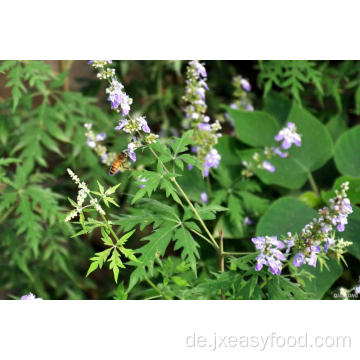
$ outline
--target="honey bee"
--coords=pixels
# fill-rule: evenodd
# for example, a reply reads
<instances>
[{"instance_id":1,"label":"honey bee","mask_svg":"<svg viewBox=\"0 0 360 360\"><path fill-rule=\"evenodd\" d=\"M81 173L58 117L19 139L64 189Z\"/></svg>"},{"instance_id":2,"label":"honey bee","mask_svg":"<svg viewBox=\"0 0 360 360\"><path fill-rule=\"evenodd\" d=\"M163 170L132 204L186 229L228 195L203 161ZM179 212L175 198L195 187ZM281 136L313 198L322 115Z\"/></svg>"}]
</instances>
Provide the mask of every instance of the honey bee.
<instances>
[{"instance_id":1,"label":"honey bee","mask_svg":"<svg viewBox=\"0 0 360 360\"><path fill-rule=\"evenodd\" d=\"M116 156L116 158L112 164L110 169L109 171L109 175L112 176L113 176L119 172L121 167L127 168L123 166L126 161L128 156L126 152L122 151L124 152L122 152Z\"/></svg>"}]
</instances>

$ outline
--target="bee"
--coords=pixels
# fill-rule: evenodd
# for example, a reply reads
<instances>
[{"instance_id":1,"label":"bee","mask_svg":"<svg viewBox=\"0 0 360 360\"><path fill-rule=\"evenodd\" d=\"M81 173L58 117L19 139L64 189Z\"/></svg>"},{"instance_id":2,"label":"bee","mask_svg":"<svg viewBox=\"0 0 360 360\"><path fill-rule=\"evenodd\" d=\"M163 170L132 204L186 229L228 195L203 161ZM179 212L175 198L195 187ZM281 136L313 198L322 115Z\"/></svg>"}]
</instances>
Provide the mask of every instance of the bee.
<instances>
[{"instance_id":1,"label":"bee","mask_svg":"<svg viewBox=\"0 0 360 360\"><path fill-rule=\"evenodd\" d=\"M126 152L124 151L122 152L116 156L116 158L112 164L110 169L109 171L109 175L112 176L113 176L119 172L121 167L127 168L123 166L126 161L128 156Z\"/></svg>"}]
</instances>

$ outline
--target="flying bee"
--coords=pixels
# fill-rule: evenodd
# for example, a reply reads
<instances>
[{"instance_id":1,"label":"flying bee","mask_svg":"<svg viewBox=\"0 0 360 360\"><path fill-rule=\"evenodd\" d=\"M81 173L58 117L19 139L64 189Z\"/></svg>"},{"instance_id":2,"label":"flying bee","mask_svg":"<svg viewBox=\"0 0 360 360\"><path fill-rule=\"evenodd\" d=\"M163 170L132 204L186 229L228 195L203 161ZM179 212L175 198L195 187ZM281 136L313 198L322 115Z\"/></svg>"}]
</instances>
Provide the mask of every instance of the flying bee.
<instances>
[{"instance_id":1,"label":"flying bee","mask_svg":"<svg viewBox=\"0 0 360 360\"><path fill-rule=\"evenodd\" d=\"M112 164L110 169L109 171L109 175L112 176L113 176L119 172L121 168L122 167L126 169L127 169L124 165L124 164L126 161L128 156L126 152L124 151L122 152L116 156L116 158Z\"/></svg>"}]
</instances>

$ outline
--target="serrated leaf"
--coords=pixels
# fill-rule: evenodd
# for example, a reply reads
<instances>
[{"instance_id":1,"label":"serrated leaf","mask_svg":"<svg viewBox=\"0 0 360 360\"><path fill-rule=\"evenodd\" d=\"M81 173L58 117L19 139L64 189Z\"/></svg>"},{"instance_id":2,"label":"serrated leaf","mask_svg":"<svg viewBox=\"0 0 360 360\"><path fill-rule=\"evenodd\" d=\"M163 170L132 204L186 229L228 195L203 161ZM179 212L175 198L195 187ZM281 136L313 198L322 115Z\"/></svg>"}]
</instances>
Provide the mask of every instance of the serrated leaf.
<instances>
[{"instance_id":1,"label":"serrated leaf","mask_svg":"<svg viewBox=\"0 0 360 360\"><path fill-rule=\"evenodd\" d=\"M174 250L178 250L182 247L181 258L189 262L193 271L196 276L197 272L196 266L197 264L197 260L200 256L198 251L199 245L193 238L189 231L183 226L175 230L174 238L176 242L175 245Z\"/></svg>"}]
</instances>

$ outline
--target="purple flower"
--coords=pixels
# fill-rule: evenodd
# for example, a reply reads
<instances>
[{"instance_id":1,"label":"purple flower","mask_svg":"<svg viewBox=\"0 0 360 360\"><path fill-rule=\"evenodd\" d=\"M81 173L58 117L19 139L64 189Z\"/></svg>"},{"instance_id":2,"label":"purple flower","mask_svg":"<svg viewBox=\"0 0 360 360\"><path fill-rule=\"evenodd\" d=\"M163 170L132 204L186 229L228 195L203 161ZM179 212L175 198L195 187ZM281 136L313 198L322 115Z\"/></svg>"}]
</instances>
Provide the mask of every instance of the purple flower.
<instances>
[{"instance_id":1,"label":"purple flower","mask_svg":"<svg viewBox=\"0 0 360 360\"><path fill-rule=\"evenodd\" d=\"M255 268L256 271L260 271L264 265L268 266L271 273L275 275L280 275L282 270L282 261L286 259L284 255L280 250L285 247L284 243L278 240L276 236L267 236L263 237L252 238L252 241L255 245L256 249L260 250L260 253L256 259L257 261Z\"/></svg>"},{"instance_id":2,"label":"purple flower","mask_svg":"<svg viewBox=\"0 0 360 360\"><path fill-rule=\"evenodd\" d=\"M285 158L289 156L289 154L285 152L282 152L280 148L276 147L273 147L272 149L274 153L282 158Z\"/></svg>"},{"instance_id":3,"label":"purple flower","mask_svg":"<svg viewBox=\"0 0 360 360\"><path fill-rule=\"evenodd\" d=\"M198 127L200 130L207 131L211 131L211 126L207 123L200 123L199 125L198 123Z\"/></svg>"},{"instance_id":4,"label":"purple flower","mask_svg":"<svg viewBox=\"0 0 360 360\"><path fill-rule=\"evenodd\" d=\"M246 216L243 221L243 224L246 226L250 226L254 224L254 221L253 220Z\"/></svg>"},{"instance_id":5,"label":"purple flower","mask_svg":"<svg viewBox=\"0 0 360 360\"><path fill-rule=\"evenodd\" d=\"M293 263L294 266L296 267L300 267L304 262L305 258L305 254L301 253L297 253L294 258Z\"/></svg>"},{"instance_id":6,"label":"purple flower","mask_svg":"<svg viewBox=\"0 0 360 360\"><path fill-rule=\"evenodd\" d=\"M86 129L91 129L92 128L92 124L90 123L85 123L84 126Z\"/></svg>"},{"instance_id":7,"label":"purple flower","mask_svg":"<svg viewBox=\"0 0 360 360\"><path fill-rule=\"evenodd\" d=\"M142 130L146 133L150 133L151 130L150 129L144 116L142 116L138 118L139 123Z\"/></svg>"},{"instance_id":8,"label":"purple flower","mask_svg":"<svg viewBox=\"0 0 360 360\"><path fill-rule=\"evenodd\" d=\"M301 146L301 135L299 135L296 131L297 129L294 123L290 122L288 122L286 127L282 128L279 133L275 136L275 141L282 142L280 146L284 149L288 149L294 144L299 147Z\"/></svg>"},{"instance_id":9,"label":"purple flower","mask_svg":"<svg viewBox=\"0 0 360 360\"><path fill-rule=\"evenodd\" d=\"M295 242L295 239L290 232L287 233L288 237L288 238L284 240L286 247L286 254L288 254L293 246L294 246Z\"/></svg>"},{"instance_id":10,"label":"purple flower","mask_svg":"<svg viewBox=\"0 0 360 360\"><path fill-rule=\"evenodd\" d=\"M97 143L93 140L89 138L87 140L87 145L91 148L95 148L96 144Z\"/></svg>"},{"instance_id":11,"label":"purple flower","mask_svg":"<svg viewBox=\"0 0 360 360\"><path fill-rule=\"evenodd\" d=\"M248 80L243 78L242 78L240 82L243 89L248 92L251 91L251 86Z\"/></svg>"},{"instance_id":12,"label":"purple flower","mask_svg":"<svg viewBox=\"0 0 360 360\"><path fill-rule=\"evenodd\" d=\"M31 293L22 296L20 300L43 300L42 298L38 298L33 294L30 292Z\"/></svg>"},{"instance_id":13,"label":"purple flower","mask_svg":"<svg viewBox=\"0 0 360 360\"><path fill-rule=\"evenodd\" d=\"M206 192L202 192L200 195L200 198L203 203L208 203L208 196Z\"/></svg>"},{"instance_id":14,"label":"purple flower","mask_svg":"<svg viewBox=\"0 0 360 360\"><path fill-rule=\"evenodd\" d=\"M262 166L263 169L268 171L272 173L275 172L275 166L271 164L271 163L267 161L263 161Z\"/></svg>"},{"instance_id":15,"label":"purple flower","mask_svg":"<svg viewBox=\"0 0 360 360\"><path fill-rule=\"evenodd\" d=\"M120 120L118 125L115 128L115 130L120 130L124 128L128 123L128 121L129 120L124 119Z\"/></svg>"},{"instance_id":16,"label":"purple flower","mask_svg":"<svg viewBox=\"0 0 360 360\"><path fill-rule=\"evenodd\" d=\"M254 111L254 108L252 104L247 104L245 108L246 111L250 112Z\"/></svg>"},{"instance_id":17,"label":"purple flower","mask_svg":"<svg viewBox=\"0 0 360 360\"><path fill-rule=\"evenodd\" d=\"M135 152L136 146L134 143L129 143L128 146L128 153L129 157L132 162L136 162L136 156Z\"/></svg>"},{"instance_id":18,"label":"purple flower","mask_svg":"<svg viewBox=\"0 0 360 360\"><path fill-rule=\"evenodd\" d=\"M189 171L190 169L190 171L195 167L191 164L188 164L187 167Z\"/></svg>"},{"instance_id":19,"label":"purple flower","mask_svg":"<svg viewBox=\"0 0 360 360\"><path fill-rule=\"evenodd\" d=\"M221 158L221 157L217 150L216 149L212 149L206 156L204 166L204 177L206 177L210 174L209 173L210 168L217 168L220 162Z\"/></svg>"},{"instance_id":20,"label":"purple flower","mask_svg":"<svg viewBox=\"0 0 360 360\"><path fill-rule=\"evenodd\" d=\"M199 61L195 60L194 60L190 62L191 67L192 66L194 66L195 70L196 71L198 76L201 76L205 78L207 77L207 73L205 68Z\"/></svg>"},{"instance_id":21,"label":"purple flower","mask_svg":"<svg viewBox=\"0 0 360 360\"><path fill-rule=\"evenodd\" d=\"M316 267L317 259L317 255L321 250L320 246L316 243L306 248L305 254L300 252L296 254L293 263L294 266L299 267L305 262L307 264L311 266Z\"/></svg>"},{"instance_id":22,"label":"purple flower","mask_svg":"<svg viewBox=\"0 0 360 360\"><path fill-rule=\"evenodd\" d=\"M335 239L333 238L327 237L326 242L324 246L324 251L327 252L328 252L328 249L335 244Z\"/></svg>"},{"instance_id":23,"label":"purple flower","mask_svg":"<svg viewBox=\"0 0 360 360\"><path fill-rule=\"evenodd\" d=\"M106 137L106 133L102 133L97 135L96 136L96 140L99 141L103 141Z\"/></svg>"}]
</instances>

